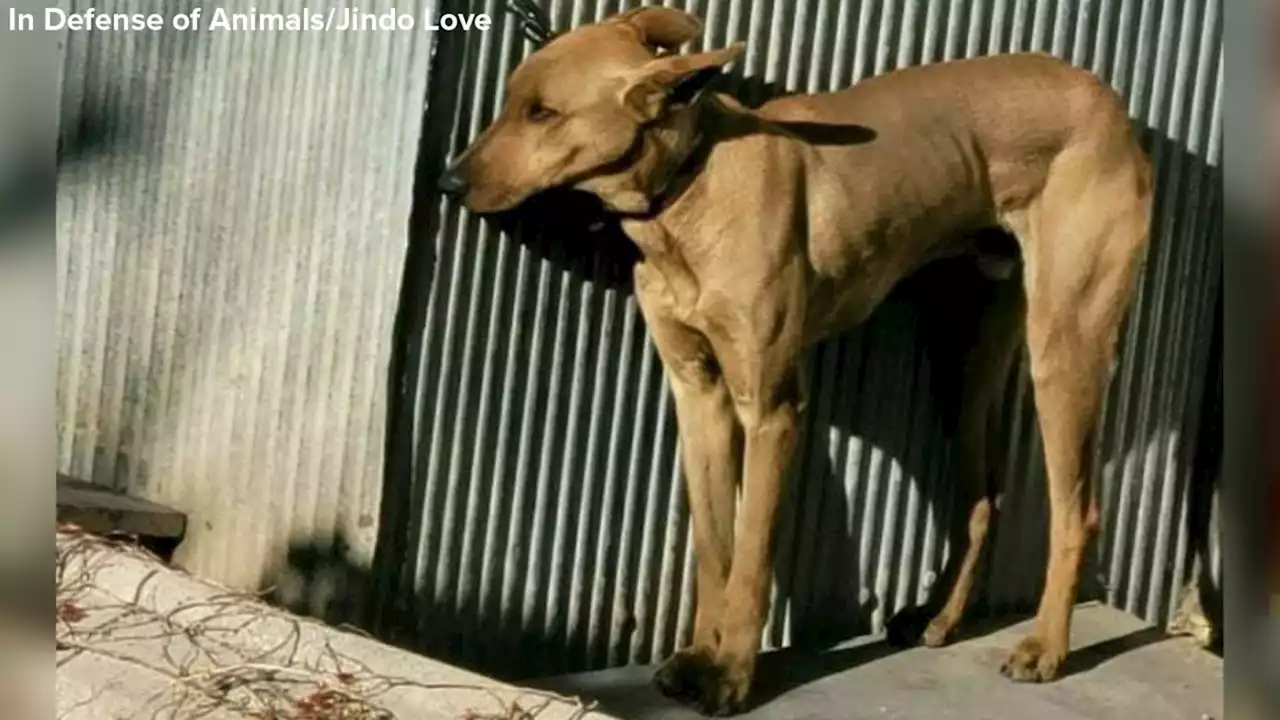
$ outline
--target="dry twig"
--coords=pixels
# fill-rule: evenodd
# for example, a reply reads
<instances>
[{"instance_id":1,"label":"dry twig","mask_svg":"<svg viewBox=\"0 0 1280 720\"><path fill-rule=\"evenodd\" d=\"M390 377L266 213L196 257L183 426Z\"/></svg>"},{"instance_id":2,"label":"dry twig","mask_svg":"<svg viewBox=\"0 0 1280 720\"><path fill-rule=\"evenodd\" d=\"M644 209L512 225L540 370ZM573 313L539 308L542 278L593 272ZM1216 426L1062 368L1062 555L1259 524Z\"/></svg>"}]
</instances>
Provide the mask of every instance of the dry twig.
<instances>
[{"instance_id":1,"label":"dry twig","mask_svg":"<svg viewBox=\"0 0 1280 720\"><path fill-rule=\"evenodd\" d=\"M397 717L387 705L392 693L470 692L490 699L489 709L469 711L462 720L535 720L552 706L569 710L570 720L583 718L593 708L576 699L538 691L488 688L477 685L421 682L378 674L357 659L343 655L327 639L320 650L304 651L303 626L316 622L284 614L253 597L230 592L160 612L144 603L144 590L162 574L157 559L128 541L95 536L72 527L60 527L57 539L56 637L59 668L87 655L107 659L164 677L166 689L152 697L137 717L188 719L223 712L257 720L392 720ZM96 590L95 578L118 552L142 558L157 565L128 600L118 600ZM263 648L249 648L236 640L248 632L257 637L281 637Z\"/></svg>"}]
</instances>

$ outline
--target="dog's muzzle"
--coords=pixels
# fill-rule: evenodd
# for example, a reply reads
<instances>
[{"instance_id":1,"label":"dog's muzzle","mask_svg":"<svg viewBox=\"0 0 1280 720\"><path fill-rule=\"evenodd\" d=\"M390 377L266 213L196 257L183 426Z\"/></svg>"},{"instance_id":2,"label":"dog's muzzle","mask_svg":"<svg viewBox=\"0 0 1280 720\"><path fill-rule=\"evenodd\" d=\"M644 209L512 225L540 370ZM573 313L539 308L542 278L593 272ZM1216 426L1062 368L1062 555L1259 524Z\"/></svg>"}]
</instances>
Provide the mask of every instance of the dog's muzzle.
<instances>
[{"instance_id":1,"label":"dog's muzzle","mask_svg":"<svg viewBox=\"0 0 1280 720\"><path fill-rule=\"evenodd\" d=\"M459 196L463 195L467 192L469 185L466 177L458 163L453 163L442 173L437 182L438 189L448 195Z\"/></svg>"}]
</instances>

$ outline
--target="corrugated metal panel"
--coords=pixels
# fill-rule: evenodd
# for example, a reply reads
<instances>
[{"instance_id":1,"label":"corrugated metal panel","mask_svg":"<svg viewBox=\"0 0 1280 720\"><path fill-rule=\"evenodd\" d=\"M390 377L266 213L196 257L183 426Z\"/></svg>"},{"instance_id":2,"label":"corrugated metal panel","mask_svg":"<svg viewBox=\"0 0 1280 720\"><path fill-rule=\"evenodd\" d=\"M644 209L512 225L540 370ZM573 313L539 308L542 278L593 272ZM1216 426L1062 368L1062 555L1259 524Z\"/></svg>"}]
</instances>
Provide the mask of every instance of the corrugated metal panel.
<instances>
[{"instance_id":1,"label":"corrugated metal panel","mask_svg":"<svg viewBox=\"0 0 1280 720\"><path fill-rule=\"evenodd\" d=\"M207 578L253 588L281 564L290 541L328 545L341 533L356 559L372 557L382 475L385 375L403 258L430 36L426 33L227 32L72 32L65 48L64 117L96 119L122 150L106 160L69 168L59 177L59 309L58 470L174 505L190 513L193 522L179 559ZM70 9L175 15L197 5L153 0L75 1ZM393 6L391 0L366 0L360 7L378 13ZM247 13L255 3L232 0L217 7ZM312 12L345 4L317 1ZM201 4L207 29L214 7Z\"/></svg>"},{"instance_id":2,"label":"corrugated metal panel","mask_svg":"<svg viewBox=\"0 0 1280 720\"><path fill-rule=\"evenodd\" d=\"M1166 617L1184 568L1186 498L1190 489L1191 452L1199 418L1220 272L1220 232L1221 7L1219 3L1166 3L1163 8L1143 8L1130 99L1131 111L1153 129L1148 144L1157 163L1159 191L1153 244L1126 345L1119 389L1107 421L1103 475L1109 525L1108 600L1155 623ZM1144 46L1151 59L1141 64L1144 38L1155 39Z\"/></svg>"},{"instance_id":3,"label":"corrugated metal panel","mask_svg":"<svg viewBox=\"0 0 1280 720\"><path fill-rule=\"evenodd\" d=\"M422 202L439 220L428 224L432 275L425 291L411 468L402 536L407 559L385 610L388 625L414 617L413 639L421 645L497 671L528 675L659 659L688 638L691 627L691 556L671 403L661 369L630 294L595 280L588 267L538 255L427 192ZM1219 256L1215 230L1220 204L1221 4L1191 0L1016 0L859 2L855 0L691 0L663 3L695 12L707 20L706 47L747 40L744 94L757 99L773 87L815 91L834 89L899 66L1012 50L1047 50L1096 71L1126 95L1158 165L1160 191L1153 246L1106 408L1098 462L1107 521L1099 552L1107 599L1154 621L1168 613L1172 586L1183 574L1190 418L1197 417ZM793 485L779 537L779 574L768 646L875 631L895 609L921 599L945 557L950 455L936 418L920 332L919 306L897 297L863 328L817 352L801 479ZM1033 607L1041 578L1045 528L1041 450L1025 373L1020 367L1008 399L1007 471L1011 488L995 544L989 603L999 608ZM444 5L494 14L495 30L465 39L440 64L457 73L458 106L422 152L436 160L466 144L495 114L507 74L530 48L496 1ZM552 0L546 4L557 28L593 20L639 3Z\"/></svg>"}]
</instances>

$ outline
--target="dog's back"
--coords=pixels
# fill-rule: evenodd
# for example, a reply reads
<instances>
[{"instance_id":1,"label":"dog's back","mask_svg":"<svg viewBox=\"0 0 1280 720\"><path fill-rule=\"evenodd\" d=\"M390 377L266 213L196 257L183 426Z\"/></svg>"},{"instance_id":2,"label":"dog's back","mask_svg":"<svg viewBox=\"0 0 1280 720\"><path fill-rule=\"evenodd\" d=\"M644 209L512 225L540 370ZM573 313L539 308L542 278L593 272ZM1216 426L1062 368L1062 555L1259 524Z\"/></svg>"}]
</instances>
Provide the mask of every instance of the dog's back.
<instances>
[{"instance_id":1,"label":"dog's back","mask_svg":"<svg viewBox=\"0 0 1280 720\"><path fill-rule=\"evenodd\" d=\"M786 121L865 124L892 138L934 134L956 134L973 137L990 158L1056 150L1081 133L1102 127L1113 128L1126 112L1120 97L1092 74L1052 56L1037 52L976 58L905 68L864 80L848 88L835 92L784 96L764 104L757 113L764 118Z\"/></svg>"},{"instance_id":2,"label":"dog's back","mask_svg":"<svg viewBox=\"0 0 1280 720\"><path fill-rule=\"evenodd\" d=\"M848 89L829 93L785 96L765 104L751 114L782 127L865 126L870 142L828 142L811 132L800 136L804 143L791 143L809 156L804 164L810 212L810 255L818 276L839 279L852 267L865 266L871 252L884 256L895 274L905 274L926 261L957 248L946 240L981 227L1016 224L1012 219L1040 196L1052 172L1081 174L1081 181L1130 165L1149 175L1148 163L1134 137L1120 97L1095 76L1049 55L1031 53L980 58L908 68L867 79ZM1055 161L1074 147L1088 148L1086 163L1054 170ZM879 249L861 246L868 241L883 244Z\"/></svg>"}]
</instances>

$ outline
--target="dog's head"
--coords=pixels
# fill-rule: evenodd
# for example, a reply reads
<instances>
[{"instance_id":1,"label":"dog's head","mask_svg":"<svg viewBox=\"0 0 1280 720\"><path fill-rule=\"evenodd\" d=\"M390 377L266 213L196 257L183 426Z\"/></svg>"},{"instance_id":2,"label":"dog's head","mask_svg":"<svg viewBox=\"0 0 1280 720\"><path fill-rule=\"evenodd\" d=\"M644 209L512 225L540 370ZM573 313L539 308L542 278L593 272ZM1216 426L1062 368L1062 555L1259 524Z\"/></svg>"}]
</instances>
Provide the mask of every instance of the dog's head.
<instances>
[{"instance_id":1,"label":"dog's head","mask_svg":"<svg viewBox=\"0 0 1280 720\"><path fill-rule=\"evenodd\" d=\"M534 194L553 188L573 188L593 193L613 212L644 213L670 163L686 154L695 137L691 118L680 110L688 107L702 86L742 52L740 45L698 54L666 54L701 34L702 22L688 13L660 7L648 7L616 15L557 37L528 57L509 78L507 99L498 117L451 165L439 182L444 191L461 197L468 209L481 214L509 211Z\"/></svg>"}]
</instances>

